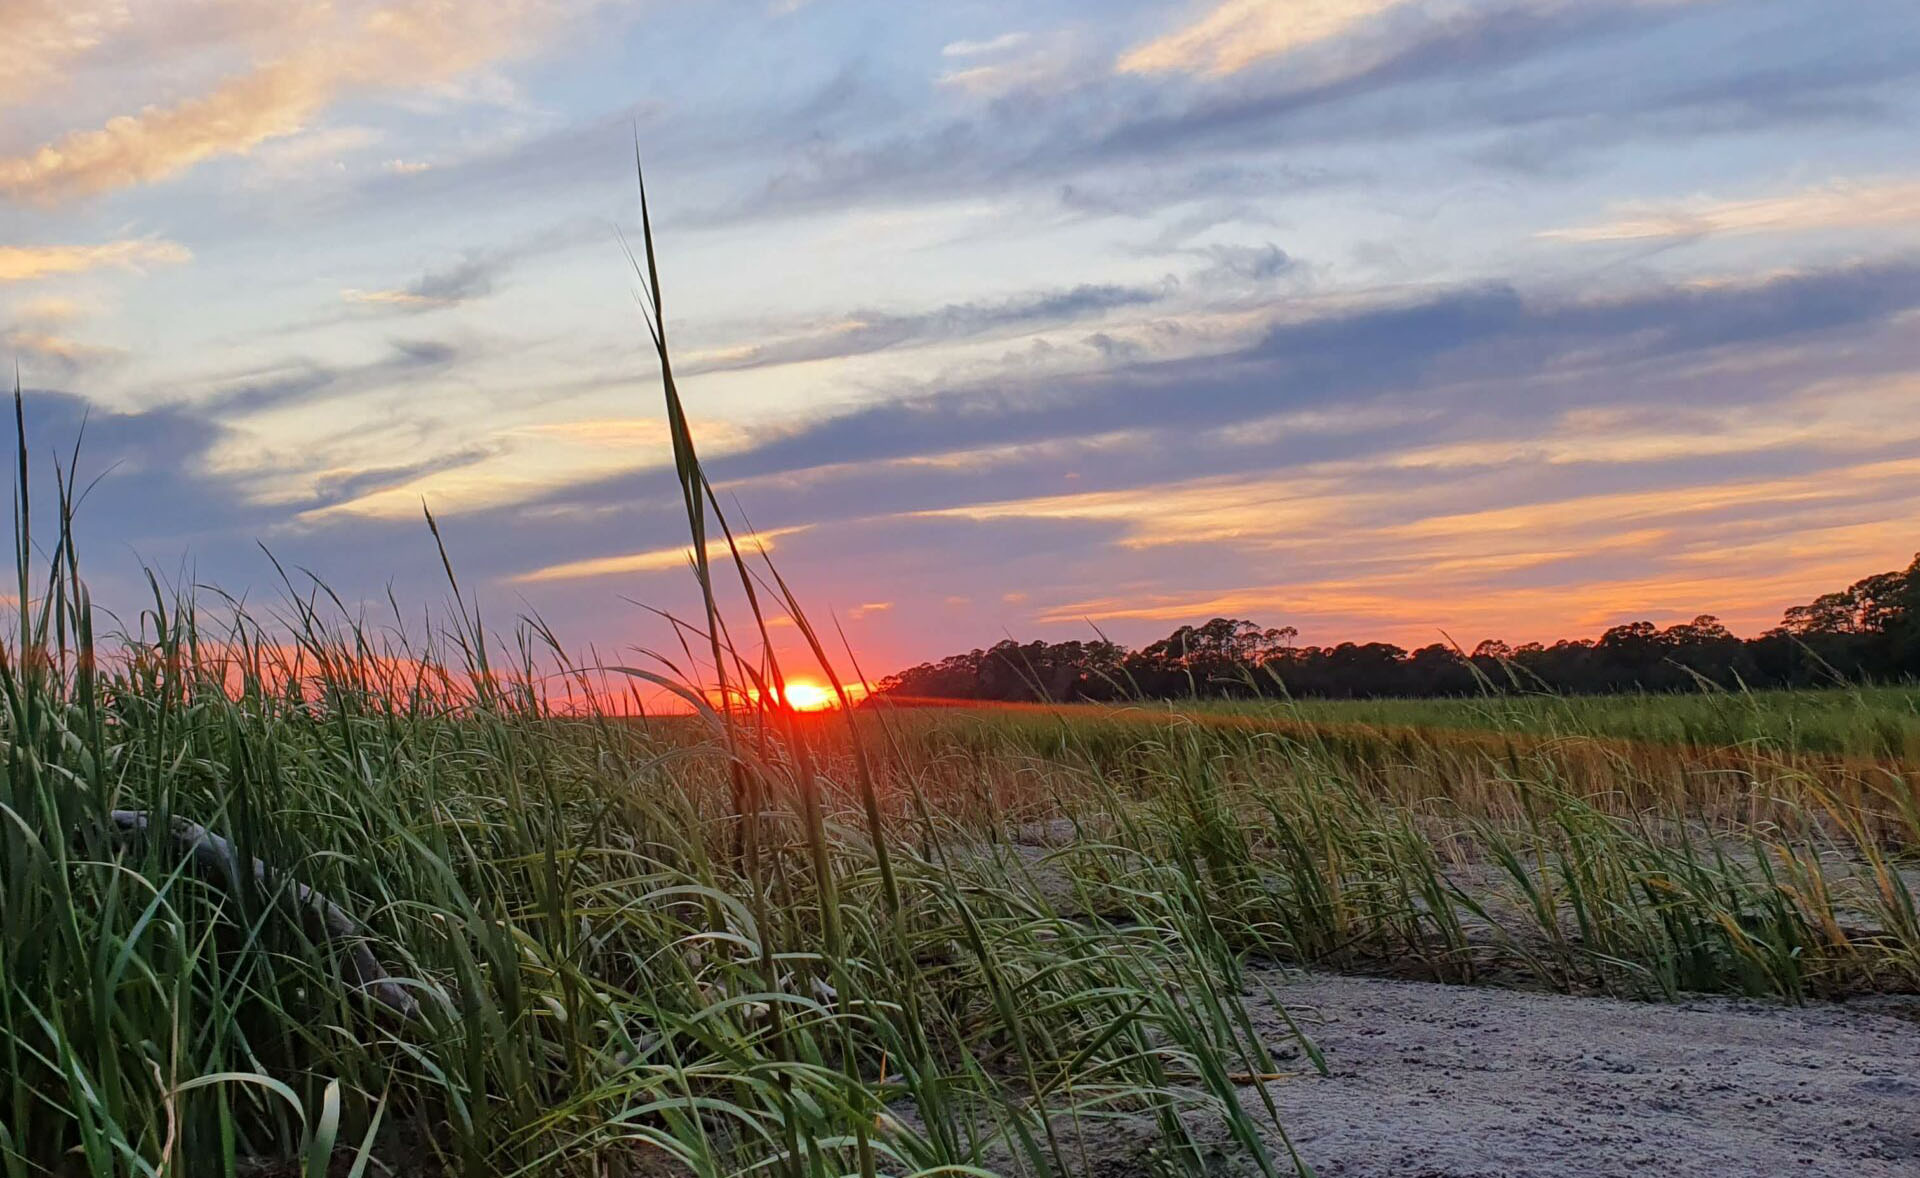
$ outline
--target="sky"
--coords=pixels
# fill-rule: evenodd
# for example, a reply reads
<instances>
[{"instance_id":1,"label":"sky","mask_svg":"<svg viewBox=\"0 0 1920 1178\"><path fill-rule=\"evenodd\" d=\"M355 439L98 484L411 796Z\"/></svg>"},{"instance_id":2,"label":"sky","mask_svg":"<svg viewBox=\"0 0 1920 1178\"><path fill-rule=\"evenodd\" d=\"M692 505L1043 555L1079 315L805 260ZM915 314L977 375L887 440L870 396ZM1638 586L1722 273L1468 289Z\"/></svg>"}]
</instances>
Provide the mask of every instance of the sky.
<instances>
[{"instance_id":1,"label":"sky","mask_svg":"<svg viewBox=\"0 0 1920 1178\"><path fill-rule=\"evenodd\" d=\"M266 603L311 571L356 609L438 605L449 595L421 505L435 512L464 589L498 623L535 611L570 645L607 650L662 642L659 617L695 601L655 366L622 242L638 228L634 144L644 153L677 372L714 484L821 622L840 626L870 674L1011 637L1149 639L1220 614L1299 627L1302 642L1548 639L1711 612L1750 634L1792 605L1913 558L1920 527L1920 9L1909 0L995 0L491 0L0 0L0 354L18 362L34 462L45 472L84 427L80 552L98 599L135 618L143 570Z\"/></svg>"}]
</instances>

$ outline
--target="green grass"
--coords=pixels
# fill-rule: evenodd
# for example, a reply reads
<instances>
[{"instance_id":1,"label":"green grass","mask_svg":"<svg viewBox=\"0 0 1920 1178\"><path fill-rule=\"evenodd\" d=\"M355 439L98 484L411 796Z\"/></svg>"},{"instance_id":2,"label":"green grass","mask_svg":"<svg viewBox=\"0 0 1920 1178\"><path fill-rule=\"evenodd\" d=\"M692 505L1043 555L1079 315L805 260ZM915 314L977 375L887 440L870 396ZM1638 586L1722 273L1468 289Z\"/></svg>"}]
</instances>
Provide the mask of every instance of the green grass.
<instances>
[{"instance_id":1,"label":"green grass","mask_svg":"<svg viewBox=\"0 0 1920 1178\"><path fill-rule=\"evenodd\" d=\"M1258 957L1461 981L1493 980L1658 999L1696 990L1789 998L1920 987L1920 933L1914 895L1920 880L1920 788L1901 766L1840 764L1677 747L1634 749L1584 738L1467 740L1444 728L1378 738L1235 722L1150 704L1137 709L932 710L901 715L913 759L954 774L950 789L974 788L978 810L1018 823L1069 820L1081 834L1057 855L1056 870L1097 891L1088 911L1110 911L1125 901L1102 891L1108 880L1176 867L1240 948Z\"/></svg>"},{"instance_id":2,"label":"green grass","mask_svg":"<svg viewBox=\"0 0 1920 1178\"><path fill-rule=\"evenodd\" d=\"M291 582L275 621L155 591L132 631L98 638L71 527L71 467L36 546L24 422L16 487L17 633L0 647L0 1170L7 1174L335 1173L831 1175L1083 1172L1085 1148L1118 1119L1153 1128L1152 1171L1199 1174L1207 1166L1197 1134L1224 1134L1259 1171L1276 1174L1277 1124L1256 1128L1232 1076L1275 1070L1267 1046L1238 1013L1239 956L1190 892L1141 898L1144 920L1086 921L1007 879L961 799L890 750L885 727L849 711L829 722L716 702L775 698L783 676L765 640L767 610L792 617L829 673L822 647L778 573L732 558L741 597L725 610L707 541L732 537L700 469L672 375L649 225L640 268L705 606L682 663L575 667L536 620L502 639L486 629L446 563L454 610L443 629L368 626L321 585ZM677 694L692 717L641 722L572 713L549 702L574 684L615 699L627 683Z\"/></svg>"},{"instance_id":3,"label":"green grass","mask_svg":"<svg viewBox=\"0 0 1920 1178\"><path fill-rule=\"evenodd\" d=\"M7 765L0 801L0 1051L9 1174L222 1172L263 1157L473 1173L592 1173L672 1159L685 1173L912 1173L959 1165L1069 1174L1106 1117L1140 1120L1165 1134L1168 1172L1201 1172L1190 1134L1222 1134L1287 1169L1278 1130L1245 1110L1234 1074L1271 1072L1271 1051L1240 1019L1248 967L1275 961L1659 998L1702 989L1788 998L1920 986L1920 935L1902 866L1920 841L1911 782L1780 764L1731 777L1680 748L1654 769L1562 744L1501 754L1447 740L1373 747L1170 715L862 711L859 751L840 717L745 716L729 731L694 717L641 722L557 714L541 702L556 656L512 662L470 630L406 641L305 616L294 645L228 613L217 627L185 605L157 600L145 627L93 664L58 652L59 605L36 610L28 646L48 657L5 662ZM365 943L419 1001L419 1018L403 1018L356 987L343 943L292 901L297 880L365 922ZM257 886L209 873L178 841L116 829L110 812L129 808L199 821L273 868ZM738 809L735 768L751 777L754 812Z\"/></svg>"},{"instance_id":4,"label":"green grass","mask_svg":"<svg viewBox=\"0 0 1920 1178\"><path fill-rule=\"evenodd\" d=\"M1072 1169L1064 1124L1119 1115L1160 1120L1173 1133L1166 1165L1180 1170L1181 1114L1201 1113L1256 1141L1221 1073L1265 1069L1264 1046L1216 1013L1234 1003L1237 959L1205 911L1175 892L1153 903L1154 920L1121 929L1075 921L1006 880L988 858L948 852L980 844L940 786L889 772L884 814L895 902L874 850L843 734L753 728L737 753L764 790L754 879L740 857L725 739L687 720L641 723L557 715L542 706L526 668L492 672L489 703L377 681L435 652L390 650L367 661L368 634L311 628L289 652L238 620L211 634L193 610L170 606L96 675L75 660L6 664L8 765L0 796L0 1028L8 1172L158 1173L170 1163L221 1173L252 1159L358 1157L472 1173L571 1173L670 1157L690 1172L901 1173L1020 1157L1033 1172ZM356 987L344 950L290 895L296 879L365 921L366 944L418 1001L419 1017L403 1018ZM116 830L113 809L191 817L273 868L258 884L209 872L173 839ZM294 690L285 661L304 653L310 672ZM219 656L245 650L238 673Z\"/></svg>"},{"instance_id":5,"label":"green grass","mask_svg":"<svg viewBox=\"0 0 1920 1178\"><path fill-rule=\"evenodd\" d=\"M1600 737L1701 748L1756 746L1800 753L1894 759L1920 764L1920 687L1873 686L1840 689L1634 694L1569 697L1521 694L1452 699L1308 700L1280 702L1216 702L1197 705L1202 709L1223 714L1291 718L1319 724L1470 730L1542 736Z\"/></svg>"}]
</instances>

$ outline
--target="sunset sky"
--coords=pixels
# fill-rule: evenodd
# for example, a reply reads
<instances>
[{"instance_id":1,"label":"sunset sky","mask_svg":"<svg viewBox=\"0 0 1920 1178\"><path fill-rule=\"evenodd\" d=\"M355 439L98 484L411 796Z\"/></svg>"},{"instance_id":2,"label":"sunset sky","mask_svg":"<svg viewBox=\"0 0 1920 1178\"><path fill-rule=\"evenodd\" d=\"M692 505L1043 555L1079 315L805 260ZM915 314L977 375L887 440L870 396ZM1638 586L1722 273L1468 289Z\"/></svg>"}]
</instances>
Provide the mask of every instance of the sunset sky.
<instances>
[{"instance_id":1,"label":"sunset sky","mask_svg":"<svg viewBox=\"0 0 1920 1178\"><path fill-rule=\"evenodd\" d=\"M1743 634L1774 623L1783 607L1911 559L1920 537L1920 13L1913 0L724 0L595 4L588 0L0 0L0 355L18 361L39 461L87 427L82 555L104 602L133 605L139 565L271 602L273 554L324 576L349 601L437 603L446 596L420 502L435 510L462 578L499 619L536 609L572 644L655 643L660 629L634 602L685 610L692 594L654 367L618 235L637 226L632 141L645 151L682 387L716 482L816 611L833 611L873 673L1009 636L1151 638L1220 613L1300 627L1304 641L1548 638L1714 611Z\"/></svg>"}]
</instances>

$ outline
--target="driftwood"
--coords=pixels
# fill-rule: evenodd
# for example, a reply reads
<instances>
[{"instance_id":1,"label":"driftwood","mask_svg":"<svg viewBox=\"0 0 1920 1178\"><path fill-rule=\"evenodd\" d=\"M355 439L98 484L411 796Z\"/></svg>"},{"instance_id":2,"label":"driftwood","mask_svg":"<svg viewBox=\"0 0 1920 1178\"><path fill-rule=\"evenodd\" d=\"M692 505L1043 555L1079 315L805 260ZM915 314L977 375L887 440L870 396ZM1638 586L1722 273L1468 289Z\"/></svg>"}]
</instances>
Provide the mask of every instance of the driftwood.
<instances>
[{"instance_id":1,"label":"driftwood","mask_svg":"<svg viewBox=\"0 0 1920 1178\"><path fill-rule=\"evenodd\" d=\"M289 880L294 903L319 924L328 940L342 947L354 987L394 1013L411 1020L421 1017L419 1003L407 987L397 982L367 944L370 933L351 915L305 884ZM229 840L186 818L175 816L170 823L170 841L187 852L199 867L222 875L230 888L240 887L242 874L239 856ZM147 834L153 824L148 811L114 810L110 815L115 828L128 833ZM266 890L273 886L275 873L260 859L251 860L251 881Z\"/></svg>"}]
</instances>

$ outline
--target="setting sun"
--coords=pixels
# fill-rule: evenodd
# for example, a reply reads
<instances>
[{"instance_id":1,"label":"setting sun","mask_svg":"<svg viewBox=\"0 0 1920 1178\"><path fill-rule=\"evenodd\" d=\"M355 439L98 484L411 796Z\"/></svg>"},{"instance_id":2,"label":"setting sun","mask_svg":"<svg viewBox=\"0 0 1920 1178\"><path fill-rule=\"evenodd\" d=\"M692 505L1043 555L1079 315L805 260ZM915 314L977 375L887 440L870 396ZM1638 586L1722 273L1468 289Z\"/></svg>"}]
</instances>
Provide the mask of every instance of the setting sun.
<instances>
[{"instance_id":1,"label":"setting sun","mask_svg":"<svg viewBox=\"0 0 1920 1178\"><path fill-rule=\"evenodd\" d=\"M785 686L785 700L795 711L817 711L830 709L838 705L837 697L831 688L821 684L804 680L789 680Z\"/></svg>"}]
</instances>

